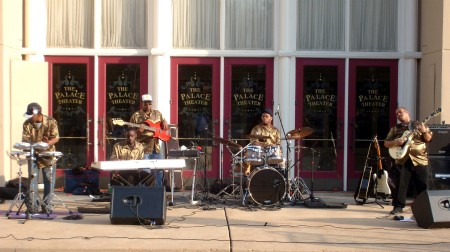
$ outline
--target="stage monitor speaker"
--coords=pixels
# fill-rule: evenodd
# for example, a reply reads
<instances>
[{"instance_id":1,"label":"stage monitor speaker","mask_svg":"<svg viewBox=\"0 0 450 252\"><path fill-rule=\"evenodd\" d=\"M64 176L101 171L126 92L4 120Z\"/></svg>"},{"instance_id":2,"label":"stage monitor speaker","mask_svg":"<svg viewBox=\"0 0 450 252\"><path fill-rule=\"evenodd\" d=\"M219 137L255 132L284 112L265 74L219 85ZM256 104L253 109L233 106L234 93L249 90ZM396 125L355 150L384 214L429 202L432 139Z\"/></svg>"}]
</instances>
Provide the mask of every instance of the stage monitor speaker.
<instances>
[{"instance_id":1,"label":"stage monitor speaker","mask_svg":"<svg viewBox=\"0 0 450 252\"><path fill-rule=\"evenodd\" d=\"M430 130L433 132L433 137L432 141L428 144L427 148L428 152L429 155L448 156L450 156L450 125L446 124L448 125L442 124L443 125L436 124L438 125L429 125Z\"/></svg>"},{"instance_id":2,"label":"stage monitor speaker","mask_svg":"<svg viewBox=\"0 0 450 252\"><path fill-rule=\"evenodd\" d=\"M426 190L421 193L416 197L412 206L412 211L419 227L426 228L450 228L450 190L444 190L434 191Z\"/></svg>"},{"instance_id":3,"label":"stage monitor speaker","mask_svg":"<svg viewBox=\"0 0 450 252\"><path fill-rule=\"evenodd\" d=\"M428 189L435 190L450 190L450 157L444 156L429 156L430 178L428 182Z\"/></svg>"},{"instance_id":4,"label":"stage monitor speaker","mask_svg":"<svg viewBox=\"0 0 450 252\"><path fill-rule=\"evenodd\" d=\"M127 224L131 225L136 224L143 224L147 225L149 224L164 225L166 217L166 202L165 187L128 186L112 186L112 195L110 211L110 220L112 224Z\"/></svg>"}]
</instances>

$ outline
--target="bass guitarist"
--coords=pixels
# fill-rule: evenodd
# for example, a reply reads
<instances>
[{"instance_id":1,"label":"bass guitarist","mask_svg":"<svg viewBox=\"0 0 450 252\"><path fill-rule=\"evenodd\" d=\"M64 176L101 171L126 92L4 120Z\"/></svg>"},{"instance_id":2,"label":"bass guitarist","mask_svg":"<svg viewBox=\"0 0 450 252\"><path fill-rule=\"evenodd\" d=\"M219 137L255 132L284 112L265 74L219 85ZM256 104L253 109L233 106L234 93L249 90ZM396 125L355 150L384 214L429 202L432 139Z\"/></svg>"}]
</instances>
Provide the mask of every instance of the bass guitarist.
<instances>
[{"instance_id":1,"label":"bass guitarist","mask_svg":"<svg viewBox=\"0 0 450 252\"><path fill-rule=\"evenodd\" d=\"M400 177L399 184L395 187L399 189L396 191L397 195L393 195L393 202L392 200L393 209L389 214L397 214L402 212L406 204L406 197L410 181L413 181L416 196L427 189L427 182L429 174L428 161L428 155L426 147L426 144L432 140L432 133L428 127L423 123L416 121L411 121L409 111L403 107L398 107L396 110L396 116L399 123L391 128L384 142L384 146L387 148L395 148L404 146L409 149L404 156L395 160L395 165L399 167L400 171ZM415 133L408 139L403 137L407 131Z\"/></svg>"},{"instance_id":2,"label":"bass guitarist","mask_svg":"<svg viewBox=\"0 0 450 252\"><path fill-rule=\"evenodd\" d=\"M168 130L168 124L160 111L153 108L152 105L152 96L148 94L144 94L142 97L142 109L137 111L133 113L130 119L131 123L139 124L143 125L138 129L138 136L137 141L144 145L144 159L161 159L159 139L154 137L154 133L150 131L145 129L147 125L143 124L146 122L150 122L153 126L157 126L164 130ZM162 186L162 182L164 173L163 169L156 172L156 186Z\"/></svg>"}]
</instances>

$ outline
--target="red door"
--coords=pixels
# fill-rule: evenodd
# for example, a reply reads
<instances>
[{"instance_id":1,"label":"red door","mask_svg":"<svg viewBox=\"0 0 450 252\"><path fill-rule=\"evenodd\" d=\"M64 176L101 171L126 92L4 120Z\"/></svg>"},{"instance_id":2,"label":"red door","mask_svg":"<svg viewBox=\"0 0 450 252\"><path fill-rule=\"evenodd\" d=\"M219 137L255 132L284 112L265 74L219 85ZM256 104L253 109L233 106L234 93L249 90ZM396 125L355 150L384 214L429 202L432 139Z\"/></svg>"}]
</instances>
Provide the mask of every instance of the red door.
<instances>
[{"instance_id":1,"label":"red door","mask_svg":"<svg viewBox=\"0 0 450 252\"><path fill-rule=\"evenodd\" d=\"M398 60L350 60L349 67L349 78L348 143L348 178L349 184L348 189L352 190L356 188L358 182L367 160L373 158L373 151L369 151L374 138L377 137L381 148L381 155L383 159L383 163L387 164L389 159L388 150L383 147L383 141L387 135L389 129L395 122L395 109L397 105L397 96Z\"/></svg>"},{"instance_id":2,"label":"red door","mask_svg":"<svg viewBox=\"0 0 450 252\"><path fill-rule=\"evenodd\" d=\"M299 140L296 140L291 143L295 161L290 166L294 165L295 169L295 177L299 176L308 181L307 185L315 188L312 189L333 190L343 190L344 138L345 130L344 132L345 97L344 60L328 59L297 59L296 72L297 77L296 94L296 129L300 129L307 128L312 129L312 133Z\"/></svg>"}]
</instances>

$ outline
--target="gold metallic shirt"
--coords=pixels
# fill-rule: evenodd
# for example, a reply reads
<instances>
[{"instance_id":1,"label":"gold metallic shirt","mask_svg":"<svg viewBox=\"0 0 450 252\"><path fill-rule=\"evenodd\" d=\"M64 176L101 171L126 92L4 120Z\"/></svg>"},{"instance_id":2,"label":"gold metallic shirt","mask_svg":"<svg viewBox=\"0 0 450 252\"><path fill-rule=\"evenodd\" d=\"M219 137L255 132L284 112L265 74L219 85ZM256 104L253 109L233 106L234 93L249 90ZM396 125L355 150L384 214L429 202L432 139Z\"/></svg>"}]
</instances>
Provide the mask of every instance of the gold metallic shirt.
<instances>
[{"instance_id":1,"label":"gold metallic shirt","mask_svg":"<svg viewBox=\"0 0 450 252\"><path fill-rule=\"evenodd\" d=\"M254 126L251 132L251 135L258 135L267 136L270 138L268 139L261 139L263 140L259 141L256 139L251 139L251 141L257 140L255 141L267 145L280 145L281 143L280 131L275 127L273 126L269 126L261 124L257 124L259 125Z\"/></svg>"},{"instance_id":2,"label":"gold metallic shirt","mask_svg":"<svg viewBox=\"0 0 450 252\"><path fill-rule=\"evenodd\" d=\"M144 159L144 147L142 143L136 142L134 147L132 147L127 144L127 140L123 140L123 141L116 143L113 147L112 153L110 159L111 160L139 160Z\"/></svg>"},{"instance_id":3,"label":"gold metallic shirt","mask_svg":"<svg viewBox=\"0 0 450 252\"><path fill-rule=\"evenodd\" d=\"M31 118L26 120L23 124L22 141L32 143L30 144L42 142L45 135L49 140L54 138L59 137L59 133L58 129L57 122L54 118L43 115L43 120L39 127L39 125L31 121ZM37 162L38 168L50 167L52 162L54 158L52 157L38 157ZM38 154L39 152L48 151L52 152L56 150L55 146L53 145L46 150L36 150L35 153Z\"/></svg>"}]
</instances>

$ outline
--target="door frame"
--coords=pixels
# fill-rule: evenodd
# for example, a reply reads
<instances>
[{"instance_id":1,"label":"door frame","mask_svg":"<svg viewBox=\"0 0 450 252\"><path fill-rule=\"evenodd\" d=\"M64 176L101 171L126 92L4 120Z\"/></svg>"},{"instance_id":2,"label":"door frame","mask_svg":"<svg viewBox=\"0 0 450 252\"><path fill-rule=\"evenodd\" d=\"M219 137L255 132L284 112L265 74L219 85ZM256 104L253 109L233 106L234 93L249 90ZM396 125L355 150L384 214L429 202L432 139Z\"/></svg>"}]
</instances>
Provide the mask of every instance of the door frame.
<instances>
[{"instance_id":1,"label":"door frame","mask_svg":"<svg viewBox=\"0 0 450 252\"><path fill-rule=\"evenodd\" d=\"M87 75L86 78L87 81L86 86L86 90L87 114L89 118L87 118L88 122L90 121L89 126L87 130L90 132L94 132L94 123L91 122L94 120L94 104L95 96L94 89L95 91L94 82L94 57L88 56L44 56L45 61L49 63L48 72L48 82L49 90L48 101L49 107L53 107L53 64L86 64L87 69L86 70ZM94 160L94 141L95 137L93 133L88 134L87 144L88 146L86 156L86 165L90 165ZM48 115L52 116L52 110L50 110Z\"/></svg>"},{"instance_id":2,"label":"door frame","mask_svg":"<svg viewBox=\"0 0 450 252\"><path fill-rule=\"evenodd\" d=\"M388 67L391 69L390 74L390 94L389 105L390 117L389 121L390 125L394 125L396 122L395 110L398 105L398 59L349 59L349 74L348 109L348 122L349 124L347 141L348 139L347 170L347 177L349 181L352 180L359 179L361 175L361 171L357 171L355 162L354 147L351 143L354 141L354 127L351 127L351 122L355 121L356 109L356 102L354 98L356 94L356 68L360 66L368 67L372 66L377 67ZM378 141L380 142L380 146L383 146L384 138L387 136L379 136Z\"/></svg>"}]
</instances>

